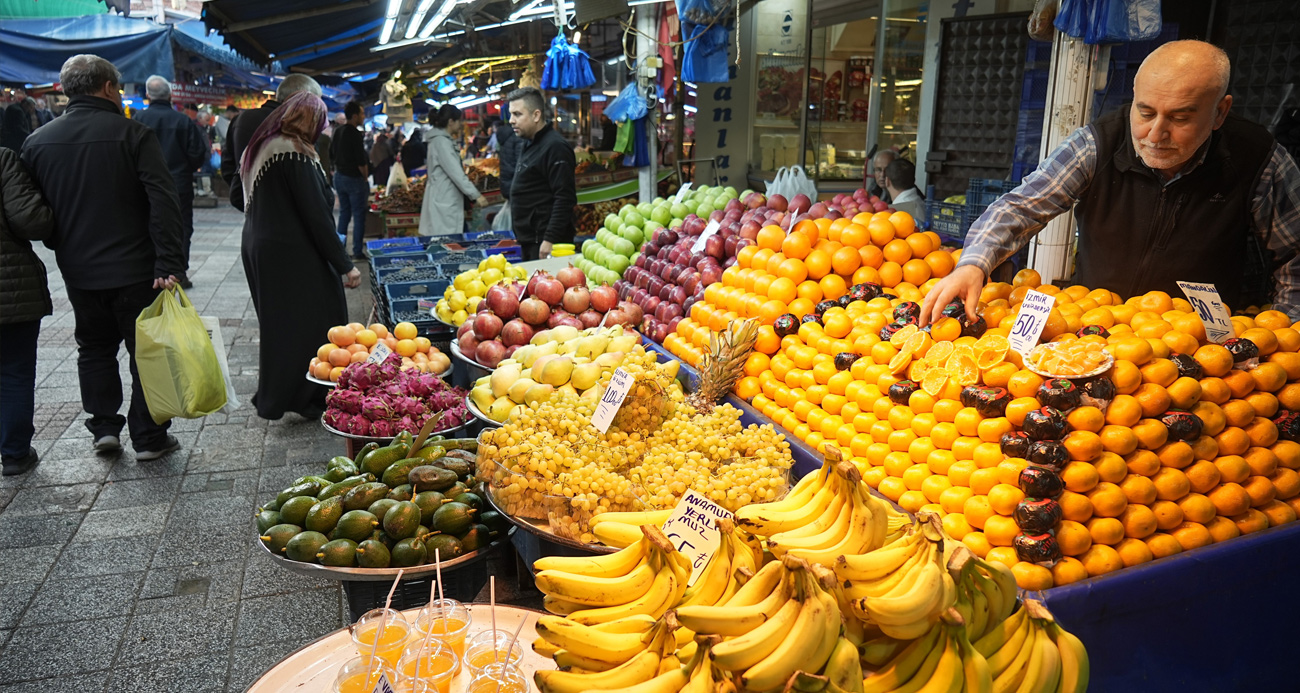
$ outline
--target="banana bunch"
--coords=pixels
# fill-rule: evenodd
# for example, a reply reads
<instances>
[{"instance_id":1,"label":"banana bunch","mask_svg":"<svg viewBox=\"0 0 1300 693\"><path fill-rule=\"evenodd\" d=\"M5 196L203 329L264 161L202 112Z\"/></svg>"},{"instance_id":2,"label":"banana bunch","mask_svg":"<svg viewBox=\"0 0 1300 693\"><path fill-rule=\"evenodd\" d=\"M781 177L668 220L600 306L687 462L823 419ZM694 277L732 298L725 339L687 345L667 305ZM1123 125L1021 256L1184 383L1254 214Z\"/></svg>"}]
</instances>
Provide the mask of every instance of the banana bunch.
<instances>
[{"instance_id":1,"label":"banana bunch","mask_svg":"<svg viewBox=\"0 0 1300 693\"><path fill-rule=\"evenodd\" d=\"M946 568L942 530L935 515L922 512L920 523L907 529L885 546L865 554L839 555L834 564L835 573L844 583L843 592L850 601L850 612L867 624L874 625L887 636L901 640L915 639L929 631L941 613L953 604L956 598L956 583Z\"/></svg>"},{"instance_id":2,"label":"banana bunch","mask_svg":"<svg viewBox=\"0 0 1300 693\"><path fill-rule=\"evenodd\" d=\"M958 545L949 564L949 569L957 571L957 600L955 608L960 612L966 625L967 636L973 641L977 640L1006 620L1015 611L1017 587L1013 573L1001 563L983 561L963 546Z\"/></svg>"},{"instance_id":3,"label":"banana bunch","mask_svg":"<svg viewBox=\"0 0 1300 693\"><path fill-rule=\"evenodd\" d=\"M1089 677L1089 659L1082 642L1059 626L1045 607L1035 600L1025 600L1021 608L1004 621L991 629L974 643L975 650L987 658L987 664L993 679L992 690L998 692L1033 693L1081 693L1086 690Z\"/></svg>"},{"instance_id":4,"label":"banana bunch","mask_svg":"<svg viewBox=\"0 0 1300 693\"><path fill-rule=\"evenodd\" d=\"M722 605L684 605L674 612L683 626L705 636L720 636L724 639L710 647L713 666L734 675L742 691L768 691L785 685L797 671L819 672L830 659L840 639L841 625L840 609L834 596L823 589L805 561L791 555L765 565Z\"/></svg>"},{"instance_id":5,"label":"banana bunch","mask_svg":"<svg viewBox=\"0 0 1300 693\"><path fill-rule=\"evenodd\" d=\"M795 530L815 522L828 508L831 502L837 495L838 486L830 457L827 457L821 468L803 476L781 500L742 507L733 514L737 526L759 536L770 537L779 533Z\"/></svg>"},{"instance_id":6,"label":"banana bunch","mask_svg":"<svg viewBox=\"0 0 1300 693\"><path fill-rule=\"evenodd\" d=\"M536 671L533 679L542 693L578 693L591 690L625 690L654 681L660 676L682 668L674 653L677 648L673 633L677 625L671 618L651 619L647 628L645 615L636 615L601 624L604 628L575 623L571 620L549 616L539 617L536 629L541 639L550 646L558 648L552 655L560 669ZM682 684L673 687L646 689L652 690L677 691Z\"/></svg>"},{"instance_id":7,"label":"banana bunch","mask_svg":"<svg viewBox=\"0 0 1300 693\"><path fill-rule=\"evenodd\" d=\"M648 524L660 526L668 519L673 509L669 508L664 510L624 512L607 512L596 515L590 520L591 531L602 543L615 548L624 548L641 540L642 535L640 527Z\"/></svg>"},{"instance_id":8,"label":"banana bunch","mask_svg":"<svg viewBox=\"0 0 1300 693\"><path fill-rule=\"evenodd\" d=\"M941 619L919 638L902 647L862 683L861 693L885 693L893 691L927 691L953 693L969 692L988 693L993 690L993 680L989 663L970 642L960 615L955 609L948 609Z\"/></svg>"},{"instance_id":9,"label":"banana bunch","mask_svg":"<svg viewBox=\"0 0 1300 693\"><path fill-rule=\"evenodd\" d=\"M742 530L738 530L732 520L719 520L720 543L694 584L687 588L678 607L698 605L711 606L726 602L740 587L746 576L755 574L762 559L762 550L755 542L751 543L749 535Z\"/></svg>"},{"instance_id":10,"label":"banana bunch","mask_svg":"<svg viewBox=\"0 0 1300 693\"><path fill-rule=\"evenodd\" d=\"M640 529L643 535L640 541L612 554L586 557L545 557L535 562L535 584L544 594L544 607L552 613L567 617L578 624L591 626L635 615L646 615L657 618L679 603L687 587L692 568L687 558L675 549L657 525L645 525Z\"/></svg>"}]
</instances>

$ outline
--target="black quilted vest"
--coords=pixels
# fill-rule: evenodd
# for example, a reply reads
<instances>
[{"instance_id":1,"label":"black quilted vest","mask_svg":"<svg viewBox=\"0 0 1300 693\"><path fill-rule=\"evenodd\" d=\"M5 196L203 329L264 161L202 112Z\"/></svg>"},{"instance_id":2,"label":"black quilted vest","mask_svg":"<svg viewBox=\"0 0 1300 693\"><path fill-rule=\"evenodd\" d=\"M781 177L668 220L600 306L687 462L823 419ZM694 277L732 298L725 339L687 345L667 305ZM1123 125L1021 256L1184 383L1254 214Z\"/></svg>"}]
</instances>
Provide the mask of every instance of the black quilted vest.
<instances>
[{"instance_id":1,"label":"black quilted vest","mask_svg":"<svg viewBox=\"0 0 1300 693\"><path fill-rule=\"evenodd\" d=\"M1091 185L1075 208L1079 231L1077 282L1087 287L1111 289L1126 298L1153 290L1163 290L1176 297L1183 296L1176 281L1212 282L1230 306L1239 307L1267 300L1273 265L1255 239L1250 206L1257 184L1274 146L1274 139L1264 128L1231 115L1210 139L1206 159L1191 172L1166 187L1157 173L1148 168L1134 152L1129 127L1128 105L1090 124L1098 147L1098 160Z\"/></svg>"}]
</instances>

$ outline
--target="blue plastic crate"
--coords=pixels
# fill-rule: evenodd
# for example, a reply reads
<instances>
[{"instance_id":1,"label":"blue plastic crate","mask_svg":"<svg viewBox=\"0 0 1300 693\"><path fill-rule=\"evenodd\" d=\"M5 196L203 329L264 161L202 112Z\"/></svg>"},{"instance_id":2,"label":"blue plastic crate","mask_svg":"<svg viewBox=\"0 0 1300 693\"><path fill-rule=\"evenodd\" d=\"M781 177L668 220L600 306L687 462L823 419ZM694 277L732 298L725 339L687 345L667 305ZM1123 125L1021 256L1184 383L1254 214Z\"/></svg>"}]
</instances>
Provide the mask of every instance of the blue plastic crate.
<instances>
[{"instance_id":1,"label":"blue plastic crate","mask_svg":"<svg viewBox=\"0 0 1300 693\"><path fill-rule=\"evenodd\" d=\"M424 242L418 237L409 237L400 237L371 240L366 242L367 251L373 256L417 252L424 249Z\"/></svg>"},{"instance_id":2,"label":"blue plastic crate","mask_svg":"<svg viewBox=\"0 0 1300 693\"><path fill-rule=\"evenodd\" d=\"M965 212L965 205L958 203L948 203L936 201L927 201L926 207L928 222L932 230L948 241L959 242L963 240L969 227Z\"/></svg>"},{"instance_id":3,"label":"blue plastic crate","mask_svg":"<svg viewBox=\"0 0 1300 693\"><path fill-rule=\"evenodd\" d=\"M969 206L982 208L986 207L1004 194L1018 186L1018 182L1014 182L997 179L970 179L966 195L966 204Z\"/></svg>"},{"instance_id":4,"label":"blue plastic crate","mask_svg":"<svg viewBox=\"0 0 1300 693\"><path fill-rule=\"evenodd\" d=\"M388 282L403 281L401 274L411 269L432 269L439 272L439 277L443 277L447 276L441 270L439 265L429 262L411 264L391 264L376 267L372 275L378 284L383 284Z\"/></svg>"},{"instance_id":5,"label":"blue plastic crate","mask_svg":"<svg viewBox=\"0 0 1300 693\"><path fill-rule=\"evenodd\" d=\"M384 314L388 325L392 325L404 321L412 322L417 328L420 335L434 340L431 335L440 334L445 326L432 317L429 306L421 305L421 300L414 298L391 301ZM415 317L415 313L420 313L423 317Z\"/></svg>"},{"instance_id":6,"label":"blue plastic crate","mask_svg":"<svg viewBox=\"0 0 1300 693\"><path fill-rule=\"evenodd\" d=\"M371 256L371 262L372 266L377 269L381 267L419 264L431 262L428 252L421 250L414 252L397 253Z\"/></svg>"},{"instance_id":7,"label":"blue plastic crate","mask_svg":"<svg viewBox=\"0 0 1300 693\"><path fill-rule=\"evenodd\" d=\"M452 282L448 279L441 279L411 282L390 282L383 285L389 304L402 299L431 299L435 302L443 296L446 289Z\"/></svg>"}]
</instances>

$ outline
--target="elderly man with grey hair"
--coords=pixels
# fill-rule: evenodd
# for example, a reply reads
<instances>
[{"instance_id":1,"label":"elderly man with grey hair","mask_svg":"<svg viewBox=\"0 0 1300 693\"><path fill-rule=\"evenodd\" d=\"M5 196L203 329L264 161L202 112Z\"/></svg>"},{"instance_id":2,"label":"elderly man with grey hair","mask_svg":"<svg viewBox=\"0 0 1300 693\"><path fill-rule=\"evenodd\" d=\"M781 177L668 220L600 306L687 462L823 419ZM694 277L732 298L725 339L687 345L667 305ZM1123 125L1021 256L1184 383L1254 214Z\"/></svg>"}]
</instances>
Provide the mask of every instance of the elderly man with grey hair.
<instances>
[{"instance_id":1,"label":"elderly man with grey hair","mask_svg":"<svg viewBox=\"0 0 1300 693\"><path fill-rule=\"evenodd\" d=\"M866 175L872 179L868 188L868 193L876 196L887 203L891 201L890 193L883 181L885 169L898 158L896 150L886 148L877 152L872 159L872 172Z\"/></svg>"},{"instance_id":2,"label":"elderly man with grey hair","mask_svg":"<svg viewBox=\"0 0 1300 693\"><path fill-rule=\"evenodd\" d=\"M208 143L196 124L182 112L174 108L171 100L172 88L168 80L155 74L147 79L145 85L149 106L135 115L135 120L149 127L157 135L174 184L179 203L183 228L182 244L186 267L185 274L178 275L178 281L185 288L192 288L188 267L193 228L194 173L207 159Z\"/></svg>"},{"instance_id":3,"label":"elderly man with grey hair","mask_svg":"<svg viewBox=\"0 0 1300 693\"><path fill-rule=\"evenodd\" d=\"M128 426L137 461L155 460L180 446L168 432L168 424L153 421L140 383L135 360L135 320L163 288L171 288L184 270L179 206L170 171L157 135L149 127L124 117L120 104L121 77L116 68L101 57L82 54L67 59L59 75L64 93L71 98L64 114L27 137L21 157L55 213L55 230L46 245L54 249L74 314L82 405L90 417L86 422L96 453L110 454L120 451L122 427ZM117 355L125 342L133 382L127 417L118 414L124 399Z\"/></svg>"},{"instance_id":4,"label":"elderly man with grey hair","mask_svg":"<svg viewBox=\"0 0 1300 693\"><path fill-rule=\"evenodd\" d=\"M306 75L294 73L286 77L277 88L275 98L267 100L261 107L241 112L231 122L227 130L228 136L222 149L221 166L221 175L230 187L230 203L242 212L244 201L242 183L239 179L240 161L244 151L256 130L279 105L295 94L305 91L320 96L322 92L320 85L312 78Z\"/></svg>"}]
</instances>

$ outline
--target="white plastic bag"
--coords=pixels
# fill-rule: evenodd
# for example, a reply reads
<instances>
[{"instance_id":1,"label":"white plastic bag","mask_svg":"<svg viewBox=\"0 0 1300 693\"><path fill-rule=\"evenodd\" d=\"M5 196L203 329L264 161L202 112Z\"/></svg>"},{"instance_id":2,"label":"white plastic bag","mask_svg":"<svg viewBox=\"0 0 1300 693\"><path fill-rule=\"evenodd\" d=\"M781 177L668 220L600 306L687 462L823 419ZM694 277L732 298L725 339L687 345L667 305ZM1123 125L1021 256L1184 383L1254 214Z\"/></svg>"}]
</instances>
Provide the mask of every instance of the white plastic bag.
<instances>
[{"instance_id":1,"label":"white plastic bag","mask_svg":"<svg viewBox=\"0 0 1300 693\"><path fill-rule=\"evenodd\" d=\"M220 411L227 414L231 413L240 406L230 374L226 354L226 348L222 336L219 318L214 316L199 316L212 344L224 381L226 392L226 404Z\"/></svg>"},{"instance_id":2,"label":"white plastic bag","mask_svg":"<svg viewBox=\"0 0 1300 693\"><path fill-rule=\"evenodd\" d=\"M494 219L491 228L494 230L512 230L511 205L507 200Z\"/></svg>"},{"instance_id":3,"label":"white plastic bag","mask_svg":"<svg viewBox=\"0 0 1300 693\"><path fill-rule=\"evenodd\" d=\"M403 190L408 190L408 181L401 162L394 162L391 168L389 177L384 192L385 197L389 196L398 186Z\"/></svg>"},{"instance_id":4,"label":"white plastic bag","mask_svg":"<svg viewBox=\"0 0 1300 693\"><path fill-rule=\"evenodd\" d=\"M766 193L768 197L779 194L785 196L787 183L786 181L788 169L785 167L780 167L777 171L772 182L766 186Z\"/></svg>"},{"instance_id":5,"label":"white plastic bag","mask_svg":"<svg viewBox=\"0 0 1300 693\"><path fill-rule=\"evenodd\" d=\"M812 179L807 176L804 170L801 166L793 166L788 176L789 179L787 197L793 197L794 195L803 194L813 200L817 200L817 192L815 184Z\"/></svg>"}]
</instances>

